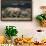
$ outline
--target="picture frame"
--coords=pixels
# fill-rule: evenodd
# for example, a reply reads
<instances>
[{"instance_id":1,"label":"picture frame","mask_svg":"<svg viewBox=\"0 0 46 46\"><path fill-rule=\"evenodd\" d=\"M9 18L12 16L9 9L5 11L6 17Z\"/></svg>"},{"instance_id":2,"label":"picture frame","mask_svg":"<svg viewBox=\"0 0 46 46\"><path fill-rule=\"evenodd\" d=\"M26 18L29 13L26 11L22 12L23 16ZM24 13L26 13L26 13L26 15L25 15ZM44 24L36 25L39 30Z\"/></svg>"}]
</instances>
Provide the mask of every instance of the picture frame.
<instances>
[{"instance_id":1,"label":"picture frame","mask_svg":"<svg viewBox=\"0 0 46 46\"><path fill-rule=\"evenodd\" d=\"M4 21L32 21L32 0L1 0L1 20Z\"/></svg>"}]
</instances>

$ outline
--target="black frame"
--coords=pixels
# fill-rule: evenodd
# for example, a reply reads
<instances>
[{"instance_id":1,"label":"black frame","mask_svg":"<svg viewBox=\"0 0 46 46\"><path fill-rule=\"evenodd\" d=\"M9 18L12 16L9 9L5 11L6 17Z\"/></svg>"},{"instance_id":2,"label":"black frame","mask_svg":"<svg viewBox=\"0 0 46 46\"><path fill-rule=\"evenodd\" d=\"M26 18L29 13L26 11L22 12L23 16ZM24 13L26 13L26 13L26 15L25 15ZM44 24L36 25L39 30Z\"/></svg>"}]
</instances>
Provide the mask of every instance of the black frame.
<instances>
[{"instance_id":1,"label":"black frame","mask_svg":"<svg viewBox=\"0 0 46 46\"><path fill-rule=\"evenodd\" d=\"M1 21L32 21L32 0L31 1L31 19L29 20L3 20L2 17L2 0L1 3Z\"/></svg>"}]
</instances>

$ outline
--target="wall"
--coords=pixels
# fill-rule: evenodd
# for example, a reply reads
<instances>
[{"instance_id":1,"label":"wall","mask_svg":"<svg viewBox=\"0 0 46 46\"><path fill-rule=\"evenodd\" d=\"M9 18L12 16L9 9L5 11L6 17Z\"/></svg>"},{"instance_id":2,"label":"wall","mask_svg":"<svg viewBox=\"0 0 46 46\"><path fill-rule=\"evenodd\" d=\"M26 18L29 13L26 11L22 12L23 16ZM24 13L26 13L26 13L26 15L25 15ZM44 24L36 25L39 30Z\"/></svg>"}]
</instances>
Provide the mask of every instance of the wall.
<instances>
[{"instance_id":1,"label":"wall","mask_svg":"<svg viewBox=\"0 0 46 46\"><path fill-rule=\"evenodd\" d=\"M46 5L46 0L33 0L32 3L32 5L33 3L32 8L33 6L32 11L33 9L32 18L33 16L32 21L0 21L0 35L3 35L4 34L4 30L6 25L12 25L16 26L19 32L18 34L20 37L23 33L24 36L31 36L31 34L32 34L36 32L37 29L41 29L46 30L46 28L41 27L39 26L37 21L35 19L36 15L40 14L41 13L40 6ZM1 7L1 6L0 5L0 7ZM0 12L1 12L1 11L0 10ZM1 16L1 15L0 14L0 16ZM32 33L32 32L33 32L33 33Z\"/></svg>"}]
</instances>

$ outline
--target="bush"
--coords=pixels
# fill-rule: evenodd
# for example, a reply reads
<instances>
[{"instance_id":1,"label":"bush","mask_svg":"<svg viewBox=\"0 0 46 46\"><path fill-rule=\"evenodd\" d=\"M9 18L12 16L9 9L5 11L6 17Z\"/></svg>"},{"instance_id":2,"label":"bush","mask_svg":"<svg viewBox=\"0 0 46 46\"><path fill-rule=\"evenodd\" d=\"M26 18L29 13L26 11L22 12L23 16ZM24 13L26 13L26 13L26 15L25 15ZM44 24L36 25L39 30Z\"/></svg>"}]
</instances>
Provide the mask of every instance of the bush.
<instances>
[{"instance_id":1,"label":"bush","mask_svg":"<svg viewBox=\"0 0 46 46\"><path fill-rule=\"evenodd\" d=\"M12 36L16 36L18 32L15 26L6 26L5 32L6 31L5 33L7 37L8 36L10 39Z\"/></svg>"},{"instance_id":2,"label":"bush","mask_svg":"<svg viewBox=\"0 0 46 46\"><path fill-rule=\"evenodd\" d=\"M40 21L46 20L46 14L40 14L42 15L39 15L35 18Z\"/></svg>"}]
</instances>

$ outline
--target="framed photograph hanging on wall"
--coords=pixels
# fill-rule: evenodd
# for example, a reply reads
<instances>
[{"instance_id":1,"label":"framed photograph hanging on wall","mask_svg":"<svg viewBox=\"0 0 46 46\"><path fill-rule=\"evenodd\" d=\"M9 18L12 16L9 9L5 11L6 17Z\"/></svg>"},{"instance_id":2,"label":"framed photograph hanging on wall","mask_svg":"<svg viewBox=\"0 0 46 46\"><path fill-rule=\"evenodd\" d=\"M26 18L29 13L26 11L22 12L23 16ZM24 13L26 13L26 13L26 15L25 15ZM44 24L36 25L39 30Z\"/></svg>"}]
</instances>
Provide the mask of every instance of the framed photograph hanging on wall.
<instances>
[{"instance_id":1,"label":"framed photograph hanging on wall","mask_svg":"<svg viewBox=\"0 0 46 46\"><path fill-rule=\"evenodd\" d=\"M1 0L1 20L4 21L10 21L8 20L12 21L10 20L17 21L31 21L32 19L32 0Z\"/></svg>"}]
</instances>

